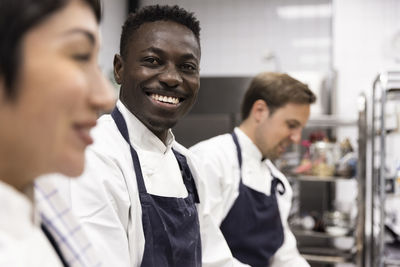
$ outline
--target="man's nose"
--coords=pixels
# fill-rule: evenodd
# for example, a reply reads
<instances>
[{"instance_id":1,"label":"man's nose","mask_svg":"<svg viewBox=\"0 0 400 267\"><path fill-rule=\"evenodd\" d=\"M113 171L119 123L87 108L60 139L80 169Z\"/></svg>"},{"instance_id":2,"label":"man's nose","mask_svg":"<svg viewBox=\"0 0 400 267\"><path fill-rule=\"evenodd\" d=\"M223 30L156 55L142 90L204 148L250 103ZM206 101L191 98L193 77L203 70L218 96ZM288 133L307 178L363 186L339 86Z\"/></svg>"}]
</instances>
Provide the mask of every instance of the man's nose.
<instances>
[{"instance_id":1,"label":"man's nose","mask_svg":"<svg viewBox=\"0 0 400 267\"><path fill-rule=\"evenodd\" d=\"M169 87L175 87L181 84L183 81L179 71L175 65L173 64L167 64L165 67L165 68L162 73L161 72L159 76L160 82L161 82L165 84Z\"/></svg>"},{"instance_id":2,"label":"man's nose","mask_svg":"<svg viewBox=\"0 0 400 267\"><path fill-rule=\"evenodd\" d=\"M293 130L293 132L291 134L290 138L293 143L298 144L300 141L301 140L302 128L300 128Z\"/></svg>"}]
</instances>

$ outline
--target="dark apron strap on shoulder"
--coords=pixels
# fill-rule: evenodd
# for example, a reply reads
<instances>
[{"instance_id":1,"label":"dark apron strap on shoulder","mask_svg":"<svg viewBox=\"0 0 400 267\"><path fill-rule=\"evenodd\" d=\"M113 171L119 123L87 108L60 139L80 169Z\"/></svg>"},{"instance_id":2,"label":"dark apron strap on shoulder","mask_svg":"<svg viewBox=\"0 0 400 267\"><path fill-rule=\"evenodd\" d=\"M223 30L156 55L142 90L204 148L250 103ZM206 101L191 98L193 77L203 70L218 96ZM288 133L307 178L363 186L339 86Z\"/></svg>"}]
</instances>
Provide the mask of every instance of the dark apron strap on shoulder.
<instances>
[{"instance_id":1,"label":"dark apron strap on shoulder","mask_svg":"<svg viewBox=\"0 0 400 267\"><path fill-rule=\"evenodd\" d=\"M232 132L231 134L236 147L238 160L239 162L239 166L240 170L242 166L242 158L241 149L238 141L237 134L236 136L235 132Z\"/></svg>"},{"instance_id":2,"label":"dark apron strap on shoulder","mask_svg":"<svg viewBox=\"0 0 400 267\"><path fill-rule=\"evenodd\" d=\"M172 149L173 153L174 153L179 165L182 175L184 182L189 193L193 194L195 203L200 203L200 202L197 190L193 176L188 165L186 157L181 154L174 149Z\"/></svg>"},{"instance_id":3,"label":"dark apron strap on shoulder","mask_svg":"<svg viewBox=\"0 0 400 267\"><path fill-rule=\"evenodd\" d=\"M146 187L145 186L142 172L138 155L136 151L132 146L130 142L128 129L125 121L122 115L118 109L119 108L115 107L111 114L111 115L115 122L119 130L119 131L125 140L129 145L131 154L133 161L134 168L137 179L138 189L140 193L147 193Z\"/></svg>"},{"instance_id":4,"label":"dark apron strap on shoulder","mask_svg":"<svg viewBox=\"0 0 400 267\"><path fill-rule=\"evenodd\" d=\"M276 191L281 195L283 195L286 191L285 185L284 184L280 179L273 176L273 178L271 188L271 193L274 194L276 193ZM280 187L277 186L280 185Z\"/></svg>"}]
</instances>

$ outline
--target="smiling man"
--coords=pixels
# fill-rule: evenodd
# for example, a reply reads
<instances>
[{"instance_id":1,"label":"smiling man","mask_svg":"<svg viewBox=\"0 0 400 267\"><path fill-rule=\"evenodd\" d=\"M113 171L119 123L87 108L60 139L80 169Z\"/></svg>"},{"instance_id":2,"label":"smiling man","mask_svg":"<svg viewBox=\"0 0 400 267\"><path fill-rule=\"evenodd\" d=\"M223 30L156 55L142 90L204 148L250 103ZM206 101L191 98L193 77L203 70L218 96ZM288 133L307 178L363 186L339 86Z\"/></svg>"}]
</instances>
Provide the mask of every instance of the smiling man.
<instances>
[{"instance_id":1,"label":"smiling man","mask_svg":"<svg viewBox=\"0 0 400 267\"><path fill-rule=\"evenodd\" d=\"M212 208L213 214L235 258L241 262L251 266L302 267L309 266L307 262L301 257L297 249L295 237L289 229L287 221L291 204L292 192L286 177L276 169L271 161L280 156L290 144L299 142L301 138L301 132L309 117L310 106L317 99L307 86L286 74L274 73L261 73L253 79L244 97L242 104L242 123L230 134L221 135L199 143L190 149L203 161L210 189L209 201L213 202Z\"/></svg>"},{"instance_id":2,"label":"smiling man","mask_svg":"<svg viewBox=\"0 0 400 267\"><path fill-rule=\"evenodd\" d=\"M171 129L190 109L194 103L200 86L199 78L200 50L199 23L193 14L177 6L157 6L144 7L128 17L122 29L120 51L114 58L114 73L116 81L121 85L119 100L111 115L102 115L93 133L94 141L86 156L87 162L85 173L80 179L70 183L67 192L74 212L80 219L87 233L103 258L104 266L133 267L139 266L154 267L174 266L183 267L211 266L215 267L241 265L235 261L219 228L212 220L206 200L206 186L188 150L175 141Z\"/></svg>"},{"instance_id":3,"label":"smiling man","mask_svg":"<svg viewBox=\"0 0 400 267\"><path fill-rule=\"evenodd\" d=\"M199 34L199 25L191 21L193 30L182 24L174 21L162 20L142 24L139 28L130 30L129 27L134 27L135 20L131 20L123 26L126 31L122 35L121 55L116 55L114 61L115 79L121 86L120 100L140 121L164 143L167 141L169 129L174 126L181 117L186 114L195 102L200 85L199 76L200 53ZM129 31L134 30L134 35Z\"/></svg>"}]
</instances>

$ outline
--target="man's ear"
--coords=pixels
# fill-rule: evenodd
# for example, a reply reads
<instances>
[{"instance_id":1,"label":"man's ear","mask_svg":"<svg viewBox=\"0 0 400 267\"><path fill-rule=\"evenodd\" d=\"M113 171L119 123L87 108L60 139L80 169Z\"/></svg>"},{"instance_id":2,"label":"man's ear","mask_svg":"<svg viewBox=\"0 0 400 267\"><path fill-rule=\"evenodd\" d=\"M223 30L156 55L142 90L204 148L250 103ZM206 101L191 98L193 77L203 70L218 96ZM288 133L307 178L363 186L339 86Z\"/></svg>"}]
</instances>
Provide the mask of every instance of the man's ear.
<instances>
[{"instance_id":1,"label":"man's ear","mask_svg":"<svg viewBox=\"0 0 400 267\"><path fill-rule=\"evenodd\" d=\"M260 99L259 99L254 102L251 110L250 115L256 122L259 122L264 119L264 118L269 116L269 109L267 104L264 100Z\"/></svg>"},{"instance_id":2,"label":"man's ear","mask_svg":"<svg viewBox=\"0 0 400 267\"><path fill-rule=\"evenodd\" d=\"M122 58L119 54L115 54L113 62L114 70L114 75L115 81L119 84L123 83L122 82L123 73L124 69L124 63Z\"/></svg>"}]
</instances>

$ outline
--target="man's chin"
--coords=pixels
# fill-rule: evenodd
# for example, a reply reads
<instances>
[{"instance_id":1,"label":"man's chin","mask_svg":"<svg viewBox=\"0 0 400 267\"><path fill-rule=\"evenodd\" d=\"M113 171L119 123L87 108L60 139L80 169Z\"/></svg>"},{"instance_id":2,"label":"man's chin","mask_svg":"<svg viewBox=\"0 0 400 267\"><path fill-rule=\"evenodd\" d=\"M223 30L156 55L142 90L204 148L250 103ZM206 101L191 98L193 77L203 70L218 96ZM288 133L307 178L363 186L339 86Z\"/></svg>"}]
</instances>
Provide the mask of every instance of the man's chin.
<instances>
[{"instance_id":1,"label":"man's chin","mask_svg":"<svg viewBox=\"0 0 400 267\"><path fill-rule=\"evenodd\" d=\"M271 152L273 153L268 153L265 158L272 161L276 160L280 155L276 152Z\"/></svg>"},{"instance_id":2,"label":"man's chin","mask_svg":"<svg viewBox=\"0 0 400 267\"><path fill-rule=\"evenodd\" d=\"M276 155L273 155L267 159L271 160L269 161L274 161L278 159L280 157Z\"/></svg>"},{"instance_id":3,"label":"man's chin","mask_svg":"<svg viewBox=\"0 0 400 267\"><path fill-rule=\"evenodd\" d=\"M149 123L148 128L149 128L153 131L163 131L168 130L172 128L176 125L177 121L158 120L156 121L154 120Z\"/></svg>"}]
</instances>

